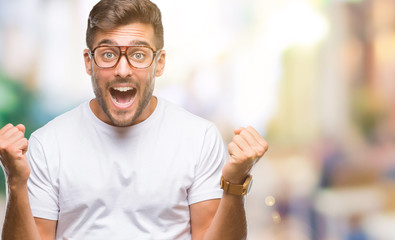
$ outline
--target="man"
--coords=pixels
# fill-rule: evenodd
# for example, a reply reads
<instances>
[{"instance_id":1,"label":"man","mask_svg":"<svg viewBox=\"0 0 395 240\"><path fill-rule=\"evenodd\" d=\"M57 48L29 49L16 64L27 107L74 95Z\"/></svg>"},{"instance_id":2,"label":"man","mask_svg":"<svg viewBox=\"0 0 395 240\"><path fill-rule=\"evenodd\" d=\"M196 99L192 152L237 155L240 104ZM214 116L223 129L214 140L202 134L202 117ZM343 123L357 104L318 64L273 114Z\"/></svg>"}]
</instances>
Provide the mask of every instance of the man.
<instances>
[{"instance_id":1,"label":"man","mask_svg":"<svg viewBox=\"0 0 395 240\"><path fill-rule=\"evenodd\" d=\"M101 0L92 10L89 17L86 37L88 49L84 51L86 71L91 75L95 98L60 116L32 134L29 143L24 137L24 126L7 124L0 131L0 152L9 190L9 196L2 236L4 240L11 239L220 239L246 239L246 222L244 208L244 197L251 179L249 173L254 164L267 151L267 143L252 127L235 129L235 136L228 146L229 157L225 150L220 136L214 125L179 108L153 95L155 78L163 73L166 53L163 49L163 30L160 12L156 5L147 0Z\"/></svg>"}]
</instances>

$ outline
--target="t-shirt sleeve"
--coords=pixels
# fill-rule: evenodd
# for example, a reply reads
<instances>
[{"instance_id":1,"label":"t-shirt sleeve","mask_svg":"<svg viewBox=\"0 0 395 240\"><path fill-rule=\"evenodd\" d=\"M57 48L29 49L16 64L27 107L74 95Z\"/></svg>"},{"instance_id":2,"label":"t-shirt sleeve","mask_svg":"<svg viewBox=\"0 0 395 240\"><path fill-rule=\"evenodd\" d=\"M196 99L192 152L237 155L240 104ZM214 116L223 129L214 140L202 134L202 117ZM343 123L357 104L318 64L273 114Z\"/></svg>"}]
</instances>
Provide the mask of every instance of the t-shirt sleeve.
<instances>
[{"instance_id":1,"label":"t-shirt sleeve","mask_svg":"<svg viewBox=\"0 0 395 240\"><path fill-rule=\"evenodd\" d=\"M217 128L213 124L207 129L202 146L200 158L198 163L195 169L195 177L193 183L188 191L188 201L190 205L198 202L212 199L216 199L221 198L223 192L220 186L220 180L222 172L222 168L225 163L227 159L227 153L225 149L224 143L220 134Z\"/></svg>"},{"instance_id":2,"label":"t-shirt sleeve","mask_svg":"<svg viewBox=\"0 0 395 240\"><path fill-rule=\"evenodd\" d=\"M33 216L36 217L52 220L58 220L59 207L58 204L58 193L53 185L54 181L50 174L50 169L45 153L41 144L37 138L32 135L29 140L29 148L27 153L27 157L31 168L30 176L28 182L28 187L29 199Z\"/></svg>"}]
</instances>

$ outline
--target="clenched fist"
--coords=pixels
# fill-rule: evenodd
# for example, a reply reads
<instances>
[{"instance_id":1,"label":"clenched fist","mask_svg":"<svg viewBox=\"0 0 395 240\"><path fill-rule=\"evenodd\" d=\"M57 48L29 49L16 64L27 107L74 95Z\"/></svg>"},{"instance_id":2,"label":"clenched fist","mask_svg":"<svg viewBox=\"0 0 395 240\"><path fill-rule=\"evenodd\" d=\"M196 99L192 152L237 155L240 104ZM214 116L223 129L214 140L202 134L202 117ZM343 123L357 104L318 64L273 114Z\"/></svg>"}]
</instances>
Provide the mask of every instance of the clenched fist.
<instances>
[{"instance_id":1,"label":"clenched fist","mask_svg":"<svg viewBox=\"0 0 395 240\"><path fill-rule=\"evenodd\" d=\"M0 130L0 158L10 187L25 186L29 177L30 171L30 167L27 161L26 154L28 147L28 140L24 136L25 130L25 126L21 124L14 126L12 124L8 124Z\"/></svg>"},{"instance_id":2,"label":"clenched fist","mask_svg":"<svg viewBox=\"0 0 395 240\"><path fill-rule=\"evenodd\" d=\"M235 137L234 135L232 142L228 146L229 156L229 160L225 165L222 171L224 179L234 184L242 184L254 165L264 154L268 148L268 144L253 127L248 127L246 128L242 127L234 130Z\"/></svg>"}]
</instances>

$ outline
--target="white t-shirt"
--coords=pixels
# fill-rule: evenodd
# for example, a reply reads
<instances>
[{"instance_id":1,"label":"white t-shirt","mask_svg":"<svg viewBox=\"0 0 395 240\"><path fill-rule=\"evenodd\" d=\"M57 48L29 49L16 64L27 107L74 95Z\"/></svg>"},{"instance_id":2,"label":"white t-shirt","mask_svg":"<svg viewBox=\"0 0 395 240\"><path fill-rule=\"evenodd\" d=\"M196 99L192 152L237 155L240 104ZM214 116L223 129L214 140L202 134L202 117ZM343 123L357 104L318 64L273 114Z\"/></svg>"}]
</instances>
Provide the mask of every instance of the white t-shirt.
<instances>
[{"instance_id":1,"label":"white t-shirt","mask_svg":"<svg viewBox=\"0 0 395 240\"><path fill-rule=\"evenodd\" d=\"M132 127L115 127L102 122L92 113L88 102L56 118L40 129L33 133L29 141L28 157L31 167L31 173L28 184L30 204L34 216L58 221L56 239L82 239L86 240L111 239L190 239L190 218L189 205L209 199L221 198L222 194L219 184L222 167L228 157L221 137L216 127L211 123L159 98L156 109L148 119Z\"/></svg>"}]
</instances>

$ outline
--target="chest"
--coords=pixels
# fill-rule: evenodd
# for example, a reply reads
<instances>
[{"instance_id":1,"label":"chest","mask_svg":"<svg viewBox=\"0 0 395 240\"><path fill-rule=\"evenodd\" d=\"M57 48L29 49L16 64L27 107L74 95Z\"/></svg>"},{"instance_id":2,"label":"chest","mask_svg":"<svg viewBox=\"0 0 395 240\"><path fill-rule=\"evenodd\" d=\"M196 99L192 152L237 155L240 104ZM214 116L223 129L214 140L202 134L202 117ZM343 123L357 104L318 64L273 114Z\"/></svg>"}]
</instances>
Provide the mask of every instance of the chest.
<instances>
[{"instance_id":1,"label":"chest","mask_svg":"<svg viewBox=\"0 0 395 240\"><path fill-rule=\"evenodd\" d=\"M152 144L147 147L141 142L131 142L123 144L99 144L97 142L79 144L73 151L69 150L61 154L58 183L59 187L59 207L61 215L73 214L82 209L88 216L100 209L108 214L129 215L134 215L138 214L156 216L163 215L164 211L168 216L175 209L181 209L185 212L189 211L187 199L188 189L193 182L195 165L189 160L184 146L173 146L159 147Z\"/></svg>"}]
</instances>

